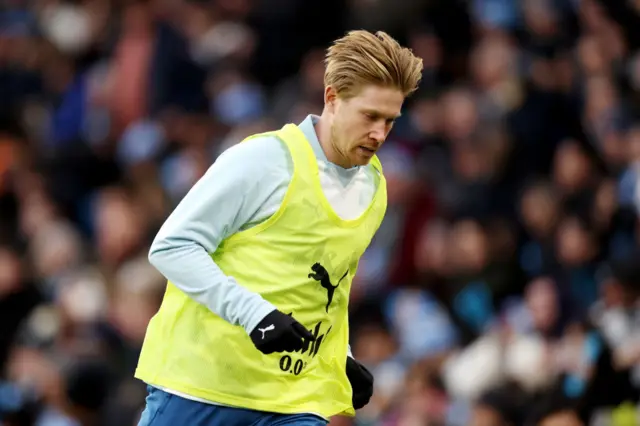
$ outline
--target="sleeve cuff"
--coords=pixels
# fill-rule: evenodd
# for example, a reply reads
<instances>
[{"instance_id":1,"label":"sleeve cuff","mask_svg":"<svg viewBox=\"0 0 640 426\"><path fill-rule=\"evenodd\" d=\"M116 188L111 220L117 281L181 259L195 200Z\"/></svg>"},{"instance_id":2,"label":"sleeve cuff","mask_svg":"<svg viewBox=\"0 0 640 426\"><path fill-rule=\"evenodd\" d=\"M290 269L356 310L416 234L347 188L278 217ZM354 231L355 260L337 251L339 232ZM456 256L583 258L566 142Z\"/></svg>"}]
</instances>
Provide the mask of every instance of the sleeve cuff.
<instances>
[{"instance_id":1,"label":"sleeve cuff","mask_svg":"<svg viewBox=\"0 0 640 426\"><path fill-rule=\"evenodd\" d=\"M276 307L266 300L262 299L261 303L252 312L246 319L242 324L247 334L251 334L251 333L257 326L268 314L277 309Z\"/></svg>"}]
</instances>

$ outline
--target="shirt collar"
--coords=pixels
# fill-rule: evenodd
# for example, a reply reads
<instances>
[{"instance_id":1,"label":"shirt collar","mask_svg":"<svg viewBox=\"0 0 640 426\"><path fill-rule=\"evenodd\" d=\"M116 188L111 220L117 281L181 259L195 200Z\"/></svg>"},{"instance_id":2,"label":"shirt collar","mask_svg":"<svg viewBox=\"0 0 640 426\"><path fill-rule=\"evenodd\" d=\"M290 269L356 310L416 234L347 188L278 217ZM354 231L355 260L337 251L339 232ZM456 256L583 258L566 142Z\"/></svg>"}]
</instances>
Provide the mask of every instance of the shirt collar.
<instances>
[{"instance_id":1,"label":"shirt collar","mask_svg":"<svg viewBox=\"0 0 640 426\"><path fill-rule=\"evenodd\" d=\"M309 142L317 158L325 162L329 162L323 150L320 143L314 126L318 123L319 119L318 115L309 114L298 126L305 136Z\"/></svg>"}]
</instances>

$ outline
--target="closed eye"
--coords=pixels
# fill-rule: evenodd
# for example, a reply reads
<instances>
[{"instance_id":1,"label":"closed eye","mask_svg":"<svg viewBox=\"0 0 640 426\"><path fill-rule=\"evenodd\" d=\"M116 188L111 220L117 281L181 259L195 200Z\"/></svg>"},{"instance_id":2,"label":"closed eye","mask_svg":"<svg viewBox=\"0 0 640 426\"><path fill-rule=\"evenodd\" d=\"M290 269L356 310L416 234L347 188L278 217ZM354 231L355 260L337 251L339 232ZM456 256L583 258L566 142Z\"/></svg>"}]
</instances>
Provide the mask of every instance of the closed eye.
<instances>
[{"instance_id":1,"label":"closed eye","mask_svg":"<svg viewBox=\"0 0 640 426\"><path fill-rule=\"evenodd\" d=\"M382 117L380 115L373 113L369 112L365 112L362 114L364 114L368 121L374 122L380 120ZM393 125L396 120L395 116L394 118L385 118L385 124L388 125Z\"/></svg>"}]
</instances>

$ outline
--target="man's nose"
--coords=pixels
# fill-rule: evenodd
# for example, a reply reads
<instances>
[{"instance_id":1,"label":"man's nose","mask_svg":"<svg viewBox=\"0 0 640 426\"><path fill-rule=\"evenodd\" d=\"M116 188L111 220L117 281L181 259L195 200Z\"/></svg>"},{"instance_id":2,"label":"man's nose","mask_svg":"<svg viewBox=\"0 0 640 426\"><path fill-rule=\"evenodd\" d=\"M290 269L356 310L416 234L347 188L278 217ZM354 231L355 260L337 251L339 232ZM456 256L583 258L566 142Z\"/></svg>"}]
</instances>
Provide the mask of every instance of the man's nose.
<instances>
[{"instance_id":1,"label":"man's nose","mask_svg":"<svg viewBox=\"0 0 640 426\"><path fill-rule=\"evenodd\" d=\"M370 138L374 140L379 144L383 143L386 137L387 131L384 121L380 123L376 123L371 130L369 134Z\"/></svg>"}]
</instances>

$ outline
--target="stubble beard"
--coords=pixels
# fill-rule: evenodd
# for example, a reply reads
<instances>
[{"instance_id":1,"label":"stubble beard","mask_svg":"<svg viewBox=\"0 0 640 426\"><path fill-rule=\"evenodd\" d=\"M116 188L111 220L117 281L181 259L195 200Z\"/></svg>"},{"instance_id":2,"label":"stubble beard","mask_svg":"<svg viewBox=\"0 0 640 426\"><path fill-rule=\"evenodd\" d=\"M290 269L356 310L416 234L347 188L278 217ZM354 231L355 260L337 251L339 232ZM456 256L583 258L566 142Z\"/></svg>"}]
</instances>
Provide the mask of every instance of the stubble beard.
<instances>
[{"instance_id":1,"label":"stubble beard","mask_svg":"<svg viewBox=\"0 0 640 426\"><path fill-rule=\"evenodd\" d=\"M348 163L347 168L352 166L351 161L348 155L348 152L344 152L344 147L340 143L339 132L337 128L335 123L332 123L330 130L330 144L336 156Z\"/></svg>"}]
</instances>

